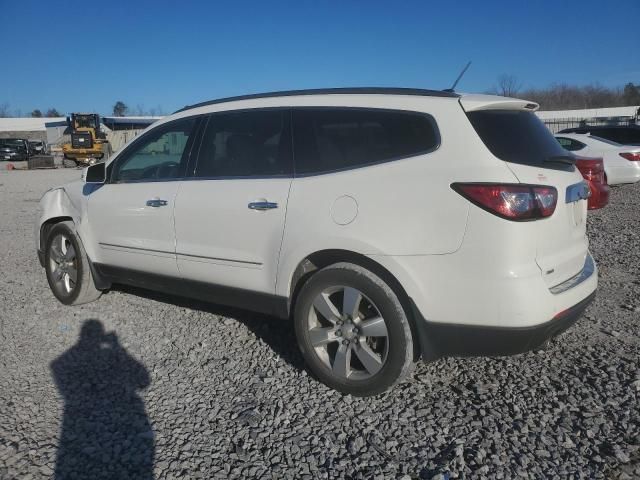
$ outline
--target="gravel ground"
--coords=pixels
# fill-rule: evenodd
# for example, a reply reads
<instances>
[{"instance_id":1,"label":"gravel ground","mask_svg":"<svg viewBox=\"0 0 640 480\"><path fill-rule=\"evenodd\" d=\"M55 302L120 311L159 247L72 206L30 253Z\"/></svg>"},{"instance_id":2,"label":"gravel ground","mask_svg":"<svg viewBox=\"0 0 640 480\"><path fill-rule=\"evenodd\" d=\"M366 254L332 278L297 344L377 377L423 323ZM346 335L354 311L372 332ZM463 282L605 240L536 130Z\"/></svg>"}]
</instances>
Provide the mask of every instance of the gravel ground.
<instances>
[{"instance_id":1,"label":"gravel ground","mask_svg":"<svg viewBox=\"0 0 640 480\"><path fill-rule=\"evenodd\" d=\"M541 351L509 358L449 359L418 365L411 379L384 396L365 400L341 395L320 384L306 374L289 324L249 313L123 288L102 296L96 303L72 308L59 304L51 294L34 252L33 225L37 202L47 188L78 176L78 170L0 172L0 241L4 249L0 293L0 478L241 478L621 478L640 478L640 275L640 185L614 188L608 208L589 215L591 248L600 268L600 286L597 300L573 329Z\"/></svg>"}]
</instances>

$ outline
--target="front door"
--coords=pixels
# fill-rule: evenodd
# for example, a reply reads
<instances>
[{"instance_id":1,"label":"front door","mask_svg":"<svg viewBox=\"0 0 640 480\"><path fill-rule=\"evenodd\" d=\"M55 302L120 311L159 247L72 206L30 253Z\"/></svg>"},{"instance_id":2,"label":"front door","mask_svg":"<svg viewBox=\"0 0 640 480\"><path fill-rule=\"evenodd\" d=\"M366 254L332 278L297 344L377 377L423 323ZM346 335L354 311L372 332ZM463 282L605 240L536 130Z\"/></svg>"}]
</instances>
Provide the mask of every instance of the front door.
<instances>
[{"instance_id":1,"label":"front door","mask_svg":"<svg viewBox=\"0 0 640 480\"><path fill-rule=\"evenodd\" d=\"M274 293L278 261L283 232L292 173L291 141L289 123L290 116L288 110L257 110L229 113L215 113L210 116L203 135L197 162L188 179L180 185L175 208L176 248L178 268L185 279L265 293Z\"/></svg>"},{"instance_id":2,"label":"front door","mask_svg":"<svg viewBox=\"0 0 640 480\"><path fill-rule=\"evenodd\" d=\"M189 158L190 146L196 120L191 118L176 121L160 126L146 133L123 151L108 168L107 182L91 194L88 203L91 230L98 247L96 262L108 266L149 273L178 276L175 253L174 208L180 180L184 176Z\"/></svg>"}]
</instances>

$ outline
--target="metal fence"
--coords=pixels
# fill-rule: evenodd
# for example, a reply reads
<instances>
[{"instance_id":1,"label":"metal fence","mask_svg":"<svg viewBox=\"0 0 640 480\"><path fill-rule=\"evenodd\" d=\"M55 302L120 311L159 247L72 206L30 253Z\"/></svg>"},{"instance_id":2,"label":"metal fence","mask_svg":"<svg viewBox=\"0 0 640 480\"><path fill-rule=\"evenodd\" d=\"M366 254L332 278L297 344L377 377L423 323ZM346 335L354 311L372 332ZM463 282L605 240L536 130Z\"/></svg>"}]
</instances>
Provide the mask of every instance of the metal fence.
<instances>
[{"instance_id":1,"label":"metal fence","mask_svg":"<svg viewBox=\"0 0 640 480\"><path fill-rule=\"evenodd\" d=\"M567 128L573 128L585 126L626 125L636 124L638 120L636 117L627 116L623 117L597 117L587 118L581 117L569 118L543 119L543 122L552 133L556 133Z\"/></svg>"}]
</instances>

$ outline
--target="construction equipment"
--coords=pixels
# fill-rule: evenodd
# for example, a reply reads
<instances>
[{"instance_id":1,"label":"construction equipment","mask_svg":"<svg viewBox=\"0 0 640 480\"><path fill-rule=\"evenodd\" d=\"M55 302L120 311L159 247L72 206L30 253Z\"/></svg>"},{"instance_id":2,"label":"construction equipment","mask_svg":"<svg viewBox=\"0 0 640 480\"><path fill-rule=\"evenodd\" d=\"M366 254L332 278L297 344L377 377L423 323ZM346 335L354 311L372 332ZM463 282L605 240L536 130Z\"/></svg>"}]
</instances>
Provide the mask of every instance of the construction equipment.
<instances>
[{"instance_id":1,"label":"construction equipment","mask_svg":"<svg viewBox=\"0 0 640 480\"><path fill-rule=\"evenodd\" d=\"M71 142L64 144L62 148L65 159L73 161L77 165L92 165L104 157L108 157L111 152L109 143L106 139L106 134L100 130L100 118L98 114L84 113L72 113L70 117L67 117L67 122L70 129Z\"/></svg>"}]
</instances>

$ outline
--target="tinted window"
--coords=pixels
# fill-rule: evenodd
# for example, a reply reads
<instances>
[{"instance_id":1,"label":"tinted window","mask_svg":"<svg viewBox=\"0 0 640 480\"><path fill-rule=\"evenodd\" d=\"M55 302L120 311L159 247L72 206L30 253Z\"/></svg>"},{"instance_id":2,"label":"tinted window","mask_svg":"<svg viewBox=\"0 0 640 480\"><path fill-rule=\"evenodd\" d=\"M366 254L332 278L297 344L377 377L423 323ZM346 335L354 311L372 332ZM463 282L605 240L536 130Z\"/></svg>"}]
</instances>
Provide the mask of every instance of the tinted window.
<instances>
[{"instance_id":1,"label":"tinted window","mask_svg":"<svg viewBox=\"0 0 640 480\"><path fill-rule=\"evenodd\" d=\"M183 176L189 152L187 146L195 127L196 119L190 118L173 122L167 125L158 127L147 133L129 147L117 161L111 178L113 183L120 183L134 181L145 181L164 180Z\"/></svg>"},{"instance_id":2,"label":"tinted window","mask_svg":"<svg viewBox=\"0 0 640 480\"><path fill-rule=\"evenodd\" d=\"M199 151L198 160L194 173L194 177L239 177L292 175L291 140L288 127L289 110L260 110L217 114L210 116Z\"/></svg>"},{"instance_id":3,"label":"tinted window","mask_svg":"<svg viewBox=\"0 0 640 480\"><path fill-rule=\"evenodd\" d=\"M630 128L603 128L599 129L595 128L590 130L592 135L604 138L620 144L636 144L640 143L640 129Z\"/></svg>"},{"instance_id":4,"label":"tinted window","mask_svg":"<svg viewBox=\"0 0 640 480\"><path fill-rule=\"evenodd\" d=\"M590 135L590 138L597 141L602 142L606 144L618 147L622 146L620 143L597 136L593 135Z\"/></svg>"},{"instance_id":5,"label":"tinted window","mask_svg":"<svg viewBox=\"0 0 640 480\"><path fill-rule=\"evenodd\" d=\"M296 173L304 174L325 172L357 167L428 152L436 148L439 142L434 122L430 116L423 114L382 110L346 109L306 109L294 110L294 148L296 167Z\"/></svg>"},{"instance_id":6,"label":"tinted window","mask_svg":"<svg viewBox=\"0 0 640 480\"><path fill-rule=\"evenodd\" d=\"M617 143L623 144L628 143L628 136L627 132L623 129L592 129L591 134L611 140Z\"/></svg>"},{"instance_id":7,"label":"tinted window","mask_svg":"<svg viewBox=\"0 0 640 480\"><path fill-rule=\"evenodd\" d=\"M486 146L494 155L502 160L515 163L538 166L551 157L567 155L566 152L550 132L533 112L514 110L483 110L467 113L474 128Z\"/></svg>"},{"instance_id":8,"label":"tinted window","mask_svg":"<svg viewBox=\"0 0 640 480\"><path fill-rule=\"evenodd\" d=\"M570 151L577 151L583 149L586 145L578 141L569 138L563 137L556 137L557 140L564 149Z\"/></svg>"}]
</instances>

